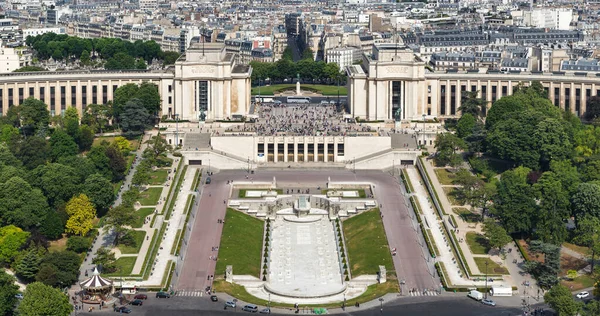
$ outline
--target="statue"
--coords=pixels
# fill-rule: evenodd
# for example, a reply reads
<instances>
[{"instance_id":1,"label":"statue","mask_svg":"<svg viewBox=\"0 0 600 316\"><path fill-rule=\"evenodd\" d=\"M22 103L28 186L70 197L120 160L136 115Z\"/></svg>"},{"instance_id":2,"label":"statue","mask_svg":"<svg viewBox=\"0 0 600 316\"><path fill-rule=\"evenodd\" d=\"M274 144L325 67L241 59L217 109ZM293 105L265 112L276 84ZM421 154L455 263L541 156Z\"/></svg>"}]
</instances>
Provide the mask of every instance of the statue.
<instances>
[{"instance_id":1,"label":"statue","mask_svg":"<svg viewBox=\"0 0 600 316\"><path fill-rule=\"evenodd\" d=\"M400 121L401 119L401 109L399 106L399 109L398 107L394 113L394 117L395 121Z\"/></svg>"}]
</instances>

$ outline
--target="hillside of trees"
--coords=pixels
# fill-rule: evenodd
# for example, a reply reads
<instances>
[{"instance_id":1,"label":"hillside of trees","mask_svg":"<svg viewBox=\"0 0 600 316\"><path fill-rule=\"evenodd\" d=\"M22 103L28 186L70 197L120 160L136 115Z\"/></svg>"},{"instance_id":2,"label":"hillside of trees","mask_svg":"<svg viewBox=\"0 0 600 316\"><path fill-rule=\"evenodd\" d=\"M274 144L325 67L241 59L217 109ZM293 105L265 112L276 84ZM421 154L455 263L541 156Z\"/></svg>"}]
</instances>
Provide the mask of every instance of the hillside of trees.
<instances>
[{"instance_id":1,"label":"hillside of trees","mask_svg":"<svg viewBox=\"0 0 600 316\"><path fill-rule=\"evenodd\" d=\"M134 42L127 41L117 38L102 38L86 39L63 34L59 35L52 33L47 33L36 36L28 36L26 40L26 45L34 50L36 58L41 61L45 61L51 58L58 61L73 62L79 62L83 65L89 65L98 58L105 69L144 69L155 60L159 61L164 65L172 65L180 55L175 52L162 51L159 44L154 41L143 41L139 40Z\"/></svg>"}]
</instances>

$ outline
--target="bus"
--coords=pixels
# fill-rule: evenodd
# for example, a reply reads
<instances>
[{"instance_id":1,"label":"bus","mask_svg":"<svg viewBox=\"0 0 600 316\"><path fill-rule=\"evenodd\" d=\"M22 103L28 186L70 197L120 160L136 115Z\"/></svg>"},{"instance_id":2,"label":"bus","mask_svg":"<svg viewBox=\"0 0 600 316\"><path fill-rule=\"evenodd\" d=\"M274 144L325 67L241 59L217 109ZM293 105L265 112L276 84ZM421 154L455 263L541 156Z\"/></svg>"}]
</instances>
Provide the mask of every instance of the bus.
<instances>
[{"instance_id":1,"label":"bus","mask_svg":"<svg viewBox=\"0 0 600 316\"><path fill-rule=\"evenodd\" d=\"M272 103L274 100L274 98L272 97L259 96L255 96L254 100L255 102L266 103Z\"/></svg>"},{"instance_id":2,"label":"bus","mask_svg":"<svg viewBox=\"0 0 600 316\"><path fill-rule=\"evenodd\" d=\"M298 96L288 96L286 102L289 103L310 103L311 99L310 97Z\"/></svg>"}]
</instances>

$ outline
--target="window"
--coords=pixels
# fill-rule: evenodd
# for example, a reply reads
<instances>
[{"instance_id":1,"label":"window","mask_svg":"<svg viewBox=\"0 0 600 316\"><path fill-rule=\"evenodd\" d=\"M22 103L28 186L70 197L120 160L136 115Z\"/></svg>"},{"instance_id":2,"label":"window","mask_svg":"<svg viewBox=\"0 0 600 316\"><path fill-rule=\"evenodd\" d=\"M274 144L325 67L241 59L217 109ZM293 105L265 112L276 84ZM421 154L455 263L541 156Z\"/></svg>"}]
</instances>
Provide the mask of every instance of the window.
<instances>
[{"instance_id":1,"label":"window","mask_svg":"<svg viewBox=\"0 0 600 316\"><path fill-rule=\"evenodd\" d=\"M396 121L400 121L401 119L401 115L399 115L401 110L401 82L399 81L392 81L392 116Z\"/></svg>"},{"instance_id":2,"label":"window","mask_svg":"<svg viewBox=\"0 0 600 316\"><path fill-rule=\"evenodd\" d=\"M87 92L87 86L83 86L81 87L82 103L82 108L84 108L86 107L88 103Z\"/></svg>"},{"instance_id":3,"label":"window","mask_svg":"<svg viewBox=\"0 0 600 316\"><path fill-rule=\"evenodd\" d=\"M206 113L208 110L208 81L197 81L197 98L198 102L197 107L195 105L195 110L200 112L199 115L199 120L201 121L205 121L206 117Z\"/></svg>"},{"instance_id":4,"label":"window","mask_svg":"<svg viewBox=\"0 0 600 316\"><path fill-rule=\"evenodd\" d=\"M471 85L471 92L476 92L477 90L477 86L475 85Z\"/></svg>"},{"instance_id":5,"label":"window","mask_svg":"<svg viewBox=\"0 0 600 316\"><path fill-rule=\"evenodd\" d=\"M92 86L92 102L93 104L97 104L98 103L97 92L97 86Z\"/></svg>"},{"instance_id":6,"label":"window","mask_svg":"<svg viewBox=\"0 0 600 316\"><path fill-rule=\"evenodd\" d=\"M172 104L172 98L170 95L168 98L168 104Z\"/></svg>"},{"instance_id":7,"label":"window","mask_svg":"<svg viewBox=\"0 0 600 316\"><path fill-rule=\"evenodd\" d=\"M172 85L168 85L168 92L171 93L172 91Z\"/></svg>"},{"instance_id":8,"label":"window","mask_svg":"<svg viewBox=\"0 0 600 316\"><path fill-rule=\"evenodd\" d=\"M495 102L497 99L497 86L492 86L492 100L490 101Z\"/></svg>"},{"instance_id":9,"label":"window","mask_svg":"<svg viewBox=\"0 0 600 316\"><path fill-rule=\"evenodd\" d=\"M45 87L40 87L39 90L39 95L40 95L39 99L43 102L45 103Z\"/></svg>"},{"instance_id":10,"label":"window","mask_svg":"<svg viewBox=\"0 0 600 316\"><path fill-rule=\"evenodd\" d=\"M34 97L34 89L33 87L29 87L29 92L28 97Z\"/></svg>"},{"instance_id":11,"label":"window","mask_svg":"<svg viewBox=\"0 0 600 316\"><path fill-rule=\"evenodd\" d=\"M456 85L451 85L450 98L450 115L455 115L456 113Z\"/></svg>"},{"instance_id":12,"label":"window","mask_svg":"<svg viewBox=\"0 0 600 316\"><path fill-rule=\"evenodd\" d=\"M55 94L55 87L50 87L50 107L52 111L55 111L55 99L56 101Z\"/></svg>"},{"instance_id":13,"label":"window","mask_svg":"<svg viewBox=\"0 0 600 316\"><path fill-rule=\"evenodd\" d=\"M555 106L559 106L560 104L560 88L555 88L554 91L554 104Z\"/></svg>"},{"instance_id":14,"label":"window","mask_svg":"<svg viewBox=\"0 0 600 316\"><path fill-rule=\"evenodd\" d=\"M440 88L440 111L441 115L445 115L446 113L446 108L445 110L446 102L446 85L441 85Z\"/></svg>"},{"instance_id":15,"label":"window","mask_svg":"<svg viewBox=\"0 0 600 316\"><path fill-rule=\"evenodd\" d=\"M565 93L565 111L570 111L570 100L571 102L570 93L571 92L570 88L566 88L564 89Z\"/></svg>"},{"instance_id":16,"label":"window","mask_svg":"<svg viewBox=\"0 0 600 316\"><path fill-rule=\"evenodd\" d=\"M4 112L3 111L3 104L4 106L3 97L3 89L0 88L0 113Z\"/></svg>"},{"instance_id":17,"label":"window","mask_svg":"<svg viewBox=\"0 0 600 316\"><path fill-rule=\"evenodd\" d=\"M501 95L502 97L506 96L508 92L507 91L507 86L502 86L502 95Z\"/></svg>"},{"instance_id":18,"label":"window","mask_svg":"<svg viewBox=\"0 0 600 316\"><path fill-rule=\"evenodd\" d=\"M77 103L76 86L71 86L71 106L74 107L75 107Z\"/></svg>"},{"instance_id":19,"label":"window","mask_svg":"<svg viewBox=\"0 0 600 316\"><path fill-rule=\"evenodd\" d=\"M103 85L102 88L102 104L106 104L108 101L108 87L107 85Z\"/></svg>"},{"instance_id":20,"label":"window","mask_svg":"<svg viewBox=\"0 0 600 316\"><path fill-rule=\"evenodd\" d=\"M19 104L22 104L23 103L24 95L24 88L18 88L18 94Z\"/></svg>"},{"instance_id":21,"label":"window","mask_svg":"<svg viewBox=\"0 0 600 316\"><path fill-rule=\"evenodd\" d=\"M62 110L64 110L66 106L66 88L65 86L61 86L60 89L60 105Z\"/></svg>"}]
</instances>

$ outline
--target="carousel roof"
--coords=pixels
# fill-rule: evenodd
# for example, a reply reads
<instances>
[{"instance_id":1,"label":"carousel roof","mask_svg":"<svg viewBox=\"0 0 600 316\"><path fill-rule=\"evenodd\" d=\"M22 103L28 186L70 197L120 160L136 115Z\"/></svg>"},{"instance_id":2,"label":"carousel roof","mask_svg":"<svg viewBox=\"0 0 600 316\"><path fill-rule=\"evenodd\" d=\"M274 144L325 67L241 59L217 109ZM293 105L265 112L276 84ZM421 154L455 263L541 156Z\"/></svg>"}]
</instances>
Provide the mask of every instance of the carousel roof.
<instances>
[{"instance_id":1,"label":"carousel roof","mask_svg":"<svg viewBox=\"0 0 600 316\"><path fill-rule=\"evenodd\" d=\"M111 287L114 281L101 277L97 269L98 268L94 268L93 276L88 279L81 282L80 284L83 289L102 289Z\"/></svg>"}]
</instances>

